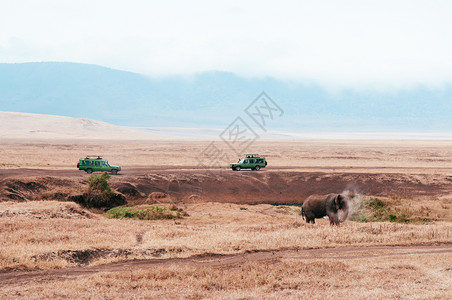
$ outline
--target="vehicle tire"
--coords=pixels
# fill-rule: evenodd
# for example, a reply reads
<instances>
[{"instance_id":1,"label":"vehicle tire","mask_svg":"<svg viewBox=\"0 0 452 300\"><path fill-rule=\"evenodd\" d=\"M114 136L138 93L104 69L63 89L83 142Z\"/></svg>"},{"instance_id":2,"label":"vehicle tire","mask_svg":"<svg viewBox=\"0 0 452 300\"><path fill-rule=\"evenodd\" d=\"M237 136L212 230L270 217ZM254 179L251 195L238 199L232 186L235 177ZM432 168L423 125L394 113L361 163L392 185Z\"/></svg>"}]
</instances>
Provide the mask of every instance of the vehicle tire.
<instances>
[{"instance_id":1,"label":"vehicle tire","mask_svg":"<svg viewBox=\"0 0 452 300\"><path fill-rule=\"evenodd\" d=\"M235 169L235 171L240 171L240 166L236 166Z\"/></svg>"},{"instance_id":2,"label":"vehicle tire","mask_svg":"<svg viewBox=\"0 0 452 300\"><path fill-rule=\"evenodd\" d=\"M112 176L113 175L117 175L118 171L119 170L114 169L112 170L111 171Z\"/></svg>"},{"instance_id":3,"label":"vehicle tire","mask_svg":"<svg viewBox=\"0 0 452 300\"><path fill-rule=\"evenodd\" d=\"M255 168L256 171L259 171L260 170L260 166L257 165Z\"/></svg>"},{"instance_id":4,"label":"vehicle tire","mask_svg":"<svg viewBox=\"0 0 452 300\"><path fill-rule=\"evenodd\" d=\"M86 169L86 173L90 174L94 171L93 170L89 168L90 169Z\"/></svg>"}]
</instances>

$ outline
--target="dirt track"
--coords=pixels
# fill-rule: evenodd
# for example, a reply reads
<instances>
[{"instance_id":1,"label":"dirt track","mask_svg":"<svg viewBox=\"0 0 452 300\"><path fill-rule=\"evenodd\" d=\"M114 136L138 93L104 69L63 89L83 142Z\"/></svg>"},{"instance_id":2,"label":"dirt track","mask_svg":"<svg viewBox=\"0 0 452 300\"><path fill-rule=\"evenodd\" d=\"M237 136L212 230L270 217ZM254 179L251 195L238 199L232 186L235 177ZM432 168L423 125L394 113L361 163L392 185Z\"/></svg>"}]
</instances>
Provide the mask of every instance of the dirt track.
<instances>
[{"instance_id":1,"label":"dirt track","mask_svg":"<svg viewBox=\"0 0 452 300\"><path fill-rule=\"evenodd\" d=\"M226 255L208 254L185 258L155 259L132 260L94 266L78 267L68 269L64 269L41 271L11 271L0 273L0 282L4 285L32 282L41 282L66 279L103 272L114 272L136 270L144 270L155 265L179 265L186 264L198 267L216 267L239 264L246 262L268 261L284 259L298 259L302 260L325 259L331 260L368 259L395 256L419 255L423 256L434 255L442 253L452 253L452 244L445 244L443 245L424 245L402 246L383 246L327 248L318 249L261 251L242 253L244 254Z\"/></svg>"}]
</instances>

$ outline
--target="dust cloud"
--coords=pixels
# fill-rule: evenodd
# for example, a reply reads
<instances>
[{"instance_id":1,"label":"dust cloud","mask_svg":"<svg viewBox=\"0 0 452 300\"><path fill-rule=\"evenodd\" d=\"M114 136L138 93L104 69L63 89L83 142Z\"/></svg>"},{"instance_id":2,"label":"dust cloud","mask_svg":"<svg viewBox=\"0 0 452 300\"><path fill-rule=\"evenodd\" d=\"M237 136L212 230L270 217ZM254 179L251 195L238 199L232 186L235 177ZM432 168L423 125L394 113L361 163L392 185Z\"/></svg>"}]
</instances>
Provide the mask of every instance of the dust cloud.
<instances>
[{"instance_id":1,"label":"dust cloud","mask_svg":"<svg viewBox=\"0 0 452 300\"><path fill-rule=\"evenodd\" d=\"M339 220L344 221L348 219L356 213L362 206L362 204L366 197L360 193L358 188L356 187L347 186L347 187L341 194L345 196L347 200L348 204L348 213L342 210L339 210L338 213Z\"/></svg>"}]
</instances>

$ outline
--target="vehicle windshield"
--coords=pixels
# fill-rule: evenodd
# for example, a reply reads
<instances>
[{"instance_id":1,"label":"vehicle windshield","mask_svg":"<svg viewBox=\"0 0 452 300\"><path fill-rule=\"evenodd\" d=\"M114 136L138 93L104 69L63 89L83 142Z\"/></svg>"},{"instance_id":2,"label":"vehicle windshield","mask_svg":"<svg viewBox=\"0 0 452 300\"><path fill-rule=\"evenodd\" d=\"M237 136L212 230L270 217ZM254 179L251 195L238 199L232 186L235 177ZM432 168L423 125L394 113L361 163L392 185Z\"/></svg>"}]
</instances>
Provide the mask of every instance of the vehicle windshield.
<instances>
[{"instance_id":1,"label":"vehicle windshield","mask_svg":"<svg viewBox=\"0 0 452 300\"><path fill-rule=\"evenodd\" d=\"M241 159L237 162L240 163L244 163L244 160L246 159Z\"/></svg>"}]
</instances>

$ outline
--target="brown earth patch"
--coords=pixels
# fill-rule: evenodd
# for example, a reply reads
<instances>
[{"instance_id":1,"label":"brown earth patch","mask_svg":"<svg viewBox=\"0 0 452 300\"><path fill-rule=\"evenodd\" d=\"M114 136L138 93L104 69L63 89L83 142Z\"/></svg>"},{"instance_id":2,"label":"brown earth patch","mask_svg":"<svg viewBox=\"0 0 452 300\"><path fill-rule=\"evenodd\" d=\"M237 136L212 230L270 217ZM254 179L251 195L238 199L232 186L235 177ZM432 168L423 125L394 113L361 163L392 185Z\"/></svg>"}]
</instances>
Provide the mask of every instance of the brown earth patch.
<instances>
[{"instance_id":1,"label":"brown earth patch","mask_svg":"<svg viewBox=\"0 0 452 300\"><path fill-rule=\"evenodd\" d=\"M350 190L360 194L387 197L399 197L416 199L449 196L452 189L452 179L449 175L437 174L418 174L414 175L395 173L334 173L312 172L272 172L264 171L254 172L248 171L238 172L212 171L207 174L201 170L179 171L171 171L133 175L113 176L110 180L112 187L124 192L127 201L140 203L147 199L156 202L209 202L216 201L226 203L249 204L291 204L300 205L309 195L316 194L341 193L345 190ZM0 201L15 201L59 199L64 195L78 195L74 192L86 190L85 177L55 177L51 176L52 171L48 171L45 176L26 177L19 179L7 177L0 181Z\"/></svg>"}]
</instances>

